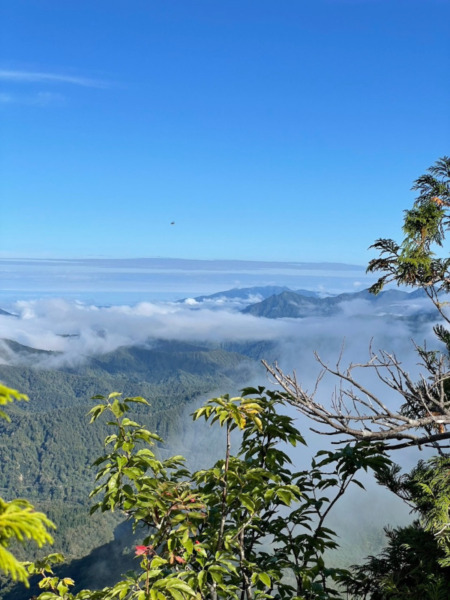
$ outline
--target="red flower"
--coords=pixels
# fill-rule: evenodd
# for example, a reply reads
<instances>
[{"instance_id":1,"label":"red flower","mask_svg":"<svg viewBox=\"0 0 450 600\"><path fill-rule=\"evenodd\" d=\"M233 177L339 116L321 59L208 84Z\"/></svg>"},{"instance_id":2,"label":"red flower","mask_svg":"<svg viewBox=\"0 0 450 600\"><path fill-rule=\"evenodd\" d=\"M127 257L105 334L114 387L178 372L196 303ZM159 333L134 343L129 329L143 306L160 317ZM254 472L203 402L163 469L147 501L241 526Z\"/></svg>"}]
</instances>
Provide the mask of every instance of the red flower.
<instances>
[{"instance_id":1,"label":"red flower","mask_svg":"<svg viewBox=\"0 0 450 600\"><path fill-rule=\"evenodd\" d=\"M135 552L136 556L144 555L148 555L152 552L153 548L153 546L147 546L139 545L135 547Z\"/></svg>"},{"instance_id":2,"label":"red flower","mask_svg":"<svg viewBox=\"0 0 450 600\"><path fill-rule=\"evenodd\" d=\"M186 563L186 560L183 558L179 556L175 556L175 561L179 563L179 564L183 564Z\"/></svg>"}]
</instances>

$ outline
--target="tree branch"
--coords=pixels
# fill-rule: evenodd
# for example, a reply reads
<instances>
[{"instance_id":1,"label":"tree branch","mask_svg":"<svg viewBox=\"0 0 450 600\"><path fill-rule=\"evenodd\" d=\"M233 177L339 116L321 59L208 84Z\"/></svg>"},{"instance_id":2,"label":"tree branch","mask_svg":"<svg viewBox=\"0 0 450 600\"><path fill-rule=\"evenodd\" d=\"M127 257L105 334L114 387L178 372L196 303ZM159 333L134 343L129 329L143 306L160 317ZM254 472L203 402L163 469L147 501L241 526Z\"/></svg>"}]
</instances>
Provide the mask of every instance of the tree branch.
<instances>
[{"instance_id":1,"label":"tree branch","mask_svg":"<svg viewBox=\"0 0 450 600\"><path fill-rule=\"evenodd\" d=\"M368 362L360 364L351 364L345 369L341 368L342 351L335 368L331 368L315 353L316 359L322 368L311 394L298 383L295 372L291 375L285 373L275 362L272 366L263 360L263 365L274 380L283 390L283 394L288 402L313 421L325 426L328 430L318 432L327 435L342 435L346 438L335 443L346 443L350 440L381 442L389 449L396 449L411 446L421 446L450 439L450 431L446 431L445 426L450 424L450 403L447 397L445 384L450 378L450 373L444 369L446 364L442 357L424 360L422 364L428 371L428 377L421 375L418 383L414 382L395 356L384 351L375 354L370 347ZM378 396L369 390L356 378L355 370L370 369L374 371L379 379L402 400L403 406L397 410L392 409ZM340 380L328 407L318 402L315 397L321 380L328 374ZM417 348L422 360L424 352Z\"/></svg>"}]
</instances>

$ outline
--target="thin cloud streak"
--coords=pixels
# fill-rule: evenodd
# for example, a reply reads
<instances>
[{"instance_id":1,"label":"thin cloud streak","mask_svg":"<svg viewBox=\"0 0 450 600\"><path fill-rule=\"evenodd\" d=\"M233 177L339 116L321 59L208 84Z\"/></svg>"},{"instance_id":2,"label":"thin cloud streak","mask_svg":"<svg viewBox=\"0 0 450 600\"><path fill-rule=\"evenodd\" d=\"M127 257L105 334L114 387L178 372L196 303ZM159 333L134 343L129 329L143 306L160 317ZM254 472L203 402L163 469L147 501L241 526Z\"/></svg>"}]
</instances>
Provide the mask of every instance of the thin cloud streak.
<instances>
[{"instance_id":1,"label":"thin cloud streak","mask_svg":"<svg viewBox=\"0 0 450 600\"><path fill-rule=\"evenodd\" d=\"M65 101L65 97L61 94L48 92L38 92L37 94L31 95L16 95L4 93L0 93L0 104L7 105L12 105L14 104L19 105L43 107L60 104Z\"/></svg>"},{"instance_id":2,"label":"thin cloud streak","mask_svg":"<svg viewBox=\"0 0 450 600\"><path fill-rule=\"evenodd\" d=\"M107 88L110 84L104 81L81 77L53 73L10 70L0 70L0 80L11 82L24 83L66 83L83 87L98 88Z\"/></svg>"}]
</instances>

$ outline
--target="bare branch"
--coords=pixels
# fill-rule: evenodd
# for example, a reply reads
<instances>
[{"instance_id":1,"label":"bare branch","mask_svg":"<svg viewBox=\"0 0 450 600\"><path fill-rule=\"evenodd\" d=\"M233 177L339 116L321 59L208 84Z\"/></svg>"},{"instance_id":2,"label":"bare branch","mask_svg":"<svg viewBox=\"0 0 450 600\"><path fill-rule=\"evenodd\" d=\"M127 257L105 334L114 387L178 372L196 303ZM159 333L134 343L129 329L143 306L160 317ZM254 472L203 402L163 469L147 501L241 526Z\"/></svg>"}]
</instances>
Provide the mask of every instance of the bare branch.
<instances>
[{"instance_id":1,"label":"bare branch","mask_svg":"<svg viewBox=\"0 0 450 600\"><path fill-rule=\"evenodd\" d=\"M428 376L421 375L418 382L414 382L394 354L381 351L376 355L370 346L369 359L366 363L350 364L346 369L341 368L342 350L335 368L330 367L315 353L316 358L322 369L311 394L298 383L295 372L291 375L285 373L277 364L270 365L263 360L263 364L270 375L283 390L286 400L311 420L326 427L326 431L317 431L326 435L341 435L345 438L333 443L346 443L351 440L380 442L390 449L394 449L431 444L435 445L444 440L450 439L450 431L446 431L446 425L450 425L450 405L444 383L450 379L450 374L445 368L447 363L442 356L431 358L417 348ZM402 400L402 407L397 410L391 408L378 396L371 391L357 379L355 372L362 369L371 369L384 384ZM339 381L328 407L318 402L316 396L320 382L326 374L336 377Z\"/></svg>"}]
</instances>

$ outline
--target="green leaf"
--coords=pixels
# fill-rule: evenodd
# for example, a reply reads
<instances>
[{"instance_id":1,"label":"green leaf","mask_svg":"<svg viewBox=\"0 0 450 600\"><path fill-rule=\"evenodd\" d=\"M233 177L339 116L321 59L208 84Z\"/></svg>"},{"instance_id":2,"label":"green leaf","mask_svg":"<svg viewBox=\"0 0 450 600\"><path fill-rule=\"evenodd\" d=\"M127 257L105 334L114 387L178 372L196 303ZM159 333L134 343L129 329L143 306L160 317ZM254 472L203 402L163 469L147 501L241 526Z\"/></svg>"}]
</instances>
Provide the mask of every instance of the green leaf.
<instances>
[{"instance_id":1,"label":"green leaf","mask_svg":"<svg viewBox=\"0 0 450 600\"><path fill-rule=\"evenodd\" d=\"M183 536L183 538L181 541L182 544L186 551L190 554L192 554L194 547L194 545L192 541L188 536L186 540Z\"/></svg>"},{"instance_id":2,"label":"green leaf","mask_svg":"<svg viewBox=\"0 0 450 600\"><path fill-rule=\"evenodd\" d=\"M162 566L163 565L167 564L168 561L160 556L156 556L152 559L151 564L151 569L156 569Z\"/></svg>"},{"instance_id":3,"label":"green leaf","mask_svg":"<svg viewBox=\"0 0 450 600\"><path fill-rule=\"evenodd\" d=\"M255 505L254 501L247 495L241 494L238 497L238 498L243 506L252 514L255 510Z\"/></svg>"},{"instance_id":4,"label":"green leaf","mask_svg":"<svg viewBox=\"0 0 450 600\"><path fill-rule=\"evenodd\" d=\"M183 592L189 596L196 596L196 592L185 582L181 580L177 579L168 579L167 582L167 589L170 591L175 589Z\"/></svg>"},{"instance_id":5,"label":"green leaf","mask_svg":"<svg viewBox=\"0 0 450 600\"><path fill-rule=\"evenodd\" d=\"M259 573L258 575L261 582L265 585L270 588L271 586L271 580L270 576L266 573Z\"/></svg>"},{"instance_id":6,"label":"green leaf","mask_svg":"<svg viewBox=\"0 0 450 600\"><path fill-rule=\"evenodd\" d=\"M121 417L124 413L125 411L125 407L123 403L122 403L116 398L113 403L111 407L111 410L113 413L117 418Z\"/></svg>"},{"instance_id":7,"label":"green leaf","mask_svg":"<svg viewBox=\"0 0 450 600\"><path fill-rule=\"evenodd\" d=\"M134 397L132 398L126 398L126 402L138 403L147 405L151 405L150 404L145 398L141 397Z\"/></svg>"},{"instance_id":8,"label":"green leaf","mask_svg":"<svg viewBox=\"0 0 450 600\"><path fill-rule=\"evenodd\" d=\"M203 589L204 586L206 582L207 577L207 573L205 570L201 570L198 575L198 583L200 588Z\"/></svg>"},{"instance_id":9,"label":"green leaf","mask_svg":"<svg viewBox=\"0 0 450 600\"><path fill-rule=\"evenodd\" d=\"M124 427L128 427L132 426L135 427L139 427L139 425L137 422L133 421L128 418L124 418L122 421L122 426Z\"/></svg>"},{"instance_id":10,"label":"green leaf","mask_svg":"<svg viewBox=\"0 0 450 600\"><path fill-rule=\"evenodd\" d=\"M63 596L66 594L69 589L70 588L66 585L61 581L60 581L57 586L57 589L60 595Z\"/></svg>"},{"instance_id":11,"label":"green leaf","mask_svg":"<svg viewBox=\"0 0 450 600\"><path fill-rule=\"evenodd\" d=\"M283 489L277 489L276 494L283 503L287 506L291 504L293 497L292 493L290 491Z\"/></svg>"},{"instance_id":12,"label":"green leaf","mask_svg":"<svg viewBox=\"0 0 450 600\"><path fill-rule=\"evenodd\" d=\"M169 588L168 590L171 595L174 599L175 600L185 600L185 595L176 589L174 588Z\"/></svg>"}]
</instances>

